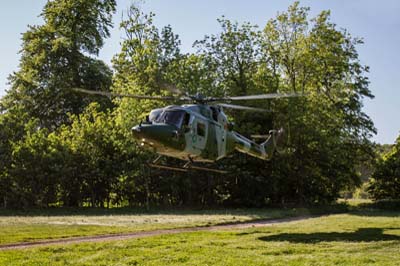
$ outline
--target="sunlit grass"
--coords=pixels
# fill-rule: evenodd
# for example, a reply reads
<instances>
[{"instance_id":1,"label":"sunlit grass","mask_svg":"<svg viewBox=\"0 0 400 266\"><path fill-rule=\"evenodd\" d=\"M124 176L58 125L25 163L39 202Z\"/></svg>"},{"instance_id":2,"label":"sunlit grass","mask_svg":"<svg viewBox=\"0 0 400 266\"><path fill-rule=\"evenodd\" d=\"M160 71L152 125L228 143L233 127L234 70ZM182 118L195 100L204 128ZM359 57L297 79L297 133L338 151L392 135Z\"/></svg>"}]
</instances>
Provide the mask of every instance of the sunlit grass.
<instances>
[{"instance_id":1,"label":"sunlit grass","mask_svg":"<svg viewBox=\"0 0 400 266\"><path fill-rule=\"evenodd\" d=\"M127 211L123 213L116 211L98 211L88 210L86 214L84 210L76 211L70 214L45 211L41 212L33 211L26 213L17 212L15 213L3 213L0 217L0 244L35 241L43 239L72 237L81 236L140 231L198 226L206 226L218 224L249 221L250 220L279 218L300 215L309 213L306 209L260 209L234 210L211 210L191 211L187 210L155 211L149 213L143 212L131 212Z\"/></svg>"},{"instance_id":2,"label":"sunlit grass","mask_svg":"<svg viewBox=\"0 0 400 266\"><path fill-rule=\"evenodd\" d=\"M355 214L338 214L266 227L242 230L232 230L217 232L199 232L159 236L133 240L115 241L99 243L66 245L0 252L0 265L294 265L400 265L400 212L370 212L366 211Z\"/></svg>"},{"instance_id":3,"label":"sunlit grass","mask_svg":"<svg viewBox=\"0 0 400 266\"><path fill-rule=\"evenodd\" d=\"M359 206L363 204L371 204L374 202L370 199L340 199L339 198L338 203L342 203L346 204L350 206Z\"/></svg>"}]
</instances>

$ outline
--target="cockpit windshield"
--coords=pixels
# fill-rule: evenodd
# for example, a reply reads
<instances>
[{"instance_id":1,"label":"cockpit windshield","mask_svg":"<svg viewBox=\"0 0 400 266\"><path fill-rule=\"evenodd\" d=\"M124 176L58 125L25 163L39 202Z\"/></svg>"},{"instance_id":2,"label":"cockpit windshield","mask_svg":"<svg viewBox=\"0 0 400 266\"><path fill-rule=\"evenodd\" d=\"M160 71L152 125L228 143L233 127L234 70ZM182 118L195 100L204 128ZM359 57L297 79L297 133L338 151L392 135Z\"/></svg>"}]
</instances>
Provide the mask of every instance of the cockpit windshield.
<instances>
[{"instance_id":1,"label":"cockpit windshield","mask_svg":"<svg viewBox=\"0 0 400 266\"><path fill-rule=\"evenodd\" d=\"M158 108L160 109L155 109L150 112L148 120L151 122L152 122L156 121L158 117L162 114L163 110L164 109Z\"/></svg>"},{"instance_id":2,"label":"cockpit windshield","mask_svg":"<svg viewBox=\"0 0 400 266\"><path fill-rule=\"evenodd\" d=\"M186 112L181 110L169 110L162 112L159 116L158 115L154 121L154 122L159 123L163 123L176 126L179 130L181 128L185 114L186 114Z\"/></svg>"}]
</instances>

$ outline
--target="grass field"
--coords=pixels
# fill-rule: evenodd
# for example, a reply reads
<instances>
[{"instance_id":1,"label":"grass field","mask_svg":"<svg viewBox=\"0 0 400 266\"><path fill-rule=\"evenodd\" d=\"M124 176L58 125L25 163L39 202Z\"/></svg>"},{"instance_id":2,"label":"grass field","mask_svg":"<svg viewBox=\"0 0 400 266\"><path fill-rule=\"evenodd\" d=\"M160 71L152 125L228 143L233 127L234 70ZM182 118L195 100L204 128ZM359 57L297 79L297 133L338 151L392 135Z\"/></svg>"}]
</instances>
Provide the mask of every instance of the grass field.
<instances>
[{"instance_id":1,"label":"grass field","mask_svg":"<svg viewBox=\"0 0 400 266\"><path fill-rule=\"evenodd\" d=\"M226 230L218 232L200 232L158 236L146 238L98 243L87 243L36 248L0 252L0 265L294 265L400 265L400 212L372 210L353 211L345 214L337 214L254 229L238 230ZM180 222L175 225L180 227Z\"/></svg>"},{"instance_id":2,"label":"grass field","mask_svg":"<svg viewBox=\"0 0 400 266\"><path fill-rule=\"evenodd\" d=\"M35 210L27 212L0 212L0 244L35 241L43 239L60 238L117 233L144 231L159 229L168 229L198 226L208 226L212 225L261 219L271 219L302 215L310 213L305 209L267 209L227 210L207 210L191 211L187 210L153 211L148 212L127 210L100 209L60 210Z\"/></svg>"}]
</instances>

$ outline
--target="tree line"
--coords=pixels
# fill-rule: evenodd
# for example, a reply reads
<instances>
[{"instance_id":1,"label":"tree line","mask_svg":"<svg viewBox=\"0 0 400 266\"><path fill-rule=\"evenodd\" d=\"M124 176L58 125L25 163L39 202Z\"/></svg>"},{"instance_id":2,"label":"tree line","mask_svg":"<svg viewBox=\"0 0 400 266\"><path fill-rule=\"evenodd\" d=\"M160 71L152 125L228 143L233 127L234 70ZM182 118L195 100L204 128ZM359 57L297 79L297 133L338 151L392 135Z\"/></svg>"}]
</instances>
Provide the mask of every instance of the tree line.
<instances>
[{"instance_id":1,"label":"tree line","mask_svg":"<svg viewBox=\"0 0 400 266\"><path fill-rule=\"evenodd\" d=\"M43 25L30 26L22 36L21 58L18 70L9 76L10 87L0 103L0 207L95 206L214 206L218 205L241 206L263 206L271 204L317 204L330 202L336 199L341 191L360 186L360 166L374 160L375 156L370 138L376 131L372 121L362 110L364 98L374 98L368 87L368 67L361 64L356 50L362 39L352 37L348 31L340 28L330 20L330 12L325 10L312 19L309 15L309 8L300 6L297 1L262 27L248 23L239 24L224 17L219 18L220 30L218 34L206 36L193 44L195 52L183 53L180 49L180 38L169 25L159 29L153 23L154 13L144 14L137 5L131 5L119 27L124 36L121 42L121 50L113 58L111 67L96 58L110 32L116 7L116 0L53 0L47 2L41 14ZM219 162L217 166L230 172L224 175L205 172L178 173L151 169L146 165L155 155L140 148L130 135L130 129L141 121L152 108L160 107L160 103L147 100L113 99L76 93L72 88L150 95L169 95L164 84L171 84L189 93L200 92L208 96L240 95L260 93L291 92L303 93L306 97L253 103L272 111L266 115L229 110L229 116L236 125L236 130L248 136L282 127L286 129L285 147L268 163L239 153ZM168 164L177 164L174 159L164 158Z\"/></svg>"}]
</instances>

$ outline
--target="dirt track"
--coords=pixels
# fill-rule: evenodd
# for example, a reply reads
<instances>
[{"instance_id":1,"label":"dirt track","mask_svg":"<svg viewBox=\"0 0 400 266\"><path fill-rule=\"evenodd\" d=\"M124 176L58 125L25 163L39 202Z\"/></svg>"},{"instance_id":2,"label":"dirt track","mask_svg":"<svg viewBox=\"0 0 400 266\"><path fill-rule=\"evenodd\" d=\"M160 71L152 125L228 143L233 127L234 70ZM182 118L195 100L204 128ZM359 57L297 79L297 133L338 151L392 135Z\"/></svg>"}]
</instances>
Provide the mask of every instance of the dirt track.
<instances>
[{"instance_id":1,"label":"dirt track","mask_svg":"<svg viewBox=\"0 0 400 266\"><path fill-rule=\"evenodd\" d=\"M295 221L307 219L315 217L316 216L298 216L300 217L295 217L271 220L264 220L232 224L228 224L203 227L195 227L172 229L168 229L138 232L117 234L100 235L94 236L77 237L62 239L55 239L43 240L35 242L25 242L10 244L0 245L0 251L16 249L22 249L32 247L39 247L60 244L68 244L88 242L97 242L119 240L132 239L139 238L162 235L182 233L204 231L213 231L235 229L243 229L248 228L270 226L275 224Z\"/></svg>"}]
</instances>

